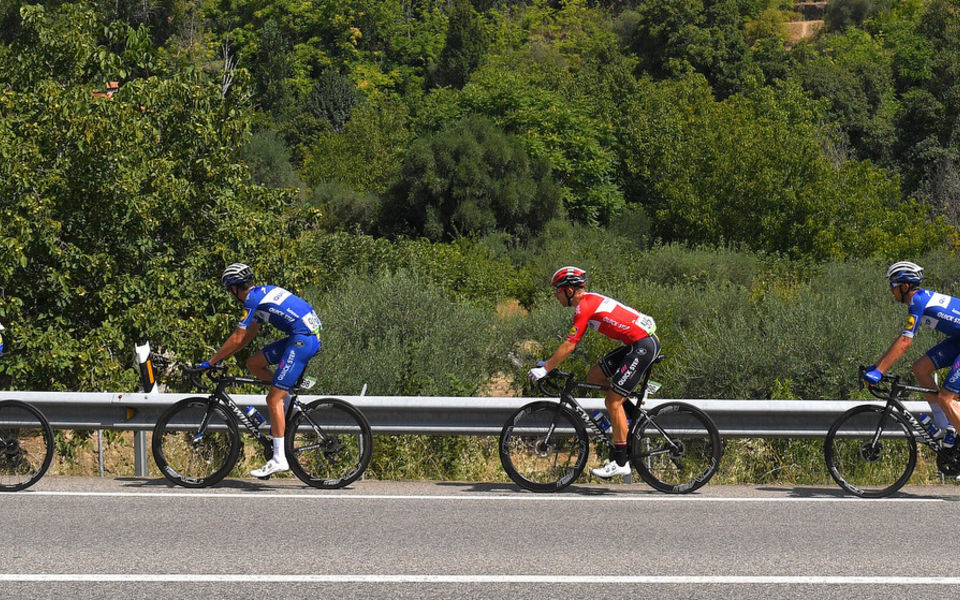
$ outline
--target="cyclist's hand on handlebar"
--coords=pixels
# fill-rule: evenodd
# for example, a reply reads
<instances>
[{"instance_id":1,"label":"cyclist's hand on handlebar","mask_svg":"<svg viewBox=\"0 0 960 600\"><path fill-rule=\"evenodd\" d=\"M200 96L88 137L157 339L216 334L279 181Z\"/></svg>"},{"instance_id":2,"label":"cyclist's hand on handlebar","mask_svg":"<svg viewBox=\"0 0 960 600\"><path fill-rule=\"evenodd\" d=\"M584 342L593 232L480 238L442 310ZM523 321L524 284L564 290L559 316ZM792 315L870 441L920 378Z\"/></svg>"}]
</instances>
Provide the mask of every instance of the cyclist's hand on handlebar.
<instances>
[{"instance_id":1,"label":"cyclist's hand on handlebar","mask_svg":"<svg viewBox=\"0 0 960 600\"><path fill-rule=\"evenodd\" d=\"M862 378L869 384L876 384L880 382L884 374L874 366L872 366L863 371Z\"/></svg>"},{"instance_id":2,"label":"cyclist's hand on handlebar","mask_svg":"<svg viewBox=\"0 0 960 600\"><path fill-rule=\"evenodd\" d=\"M539 366L533 368L528 371L528 377L532 382L536 382L542 379L547 376L548 372L543 366Z\"/></svg>"}]
</instances>

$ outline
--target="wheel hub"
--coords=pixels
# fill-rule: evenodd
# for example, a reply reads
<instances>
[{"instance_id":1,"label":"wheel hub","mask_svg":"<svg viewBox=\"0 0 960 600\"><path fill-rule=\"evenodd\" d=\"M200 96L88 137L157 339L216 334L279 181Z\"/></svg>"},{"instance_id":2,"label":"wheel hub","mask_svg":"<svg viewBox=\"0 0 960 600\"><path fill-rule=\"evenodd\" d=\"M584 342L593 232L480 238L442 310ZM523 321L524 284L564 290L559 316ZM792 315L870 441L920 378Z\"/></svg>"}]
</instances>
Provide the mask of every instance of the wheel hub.
<instances>
[{"instance_id":1,"label":"wheel hub","mask_svg":"<svg viewBox=\"0 0 960 600\"><path fill-rule=\"evenodd\" d=\"M551 454L550 450L551 446L545 439L543 440L538 440L535 446L535 451L538 457L543 458L547 458Z\"/></svg>"},{"instance_id":2,"label":"wheel hub","mask_svg":"<svg viewBox=\"0 0 960 600\"><path fill-rule=\"evenodd\" d=\"M878 442L876 444L864 443L860 449L860 456L867 462L873 463L878 461L882 452L882 443Z\"/></svg>"}]
</instances>

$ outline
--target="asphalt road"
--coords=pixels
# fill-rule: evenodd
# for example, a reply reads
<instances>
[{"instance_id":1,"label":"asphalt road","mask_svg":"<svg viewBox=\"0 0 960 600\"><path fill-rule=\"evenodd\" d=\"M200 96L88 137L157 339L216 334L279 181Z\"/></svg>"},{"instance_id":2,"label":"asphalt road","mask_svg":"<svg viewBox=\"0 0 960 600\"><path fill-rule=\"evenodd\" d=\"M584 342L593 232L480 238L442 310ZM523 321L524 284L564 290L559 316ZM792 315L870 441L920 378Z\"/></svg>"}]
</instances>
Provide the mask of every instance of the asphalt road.
<instances>
[{"instance_id":1,"label":"asphalt road","mask_svg":"<svg viewBox=\"0 0 960 600\"><path fill-rule=\"evenodd\" d=\"M909 487L892 499L862 500L842 495L838 488L710 486L691 496L666 496L641 485L574 486L564 494L536 495L510 485L449 482L360 482L343 491L317 491L293 481L228 480L209 490L175 489L162 480L48 477L26 492L0 495L0 598L228 598L598 598L939 598L955 596L960 587L960 570L953 552L960 490L956 485Z\"/></svg>"}]
</instances>

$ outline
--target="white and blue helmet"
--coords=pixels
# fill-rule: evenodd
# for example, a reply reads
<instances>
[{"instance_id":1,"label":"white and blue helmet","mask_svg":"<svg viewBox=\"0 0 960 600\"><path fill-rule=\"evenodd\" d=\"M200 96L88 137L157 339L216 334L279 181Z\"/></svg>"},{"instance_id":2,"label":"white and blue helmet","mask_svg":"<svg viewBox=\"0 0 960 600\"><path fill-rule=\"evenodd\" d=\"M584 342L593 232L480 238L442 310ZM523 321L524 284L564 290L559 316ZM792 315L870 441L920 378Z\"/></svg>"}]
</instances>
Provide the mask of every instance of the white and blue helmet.
<instances>
[{"instance_id":1,"label":"white and blue helmet","mask_svg":"<svg viewBox=\"0 0 960 600\"><path fill-rule=\"evenodd\" d=\"M924 280L923 268L913 262L907 261L900 261L891 265L887 271L886 276L891 284L902 284L904 283L918 285Z\"/></svg>"}]
</instances>

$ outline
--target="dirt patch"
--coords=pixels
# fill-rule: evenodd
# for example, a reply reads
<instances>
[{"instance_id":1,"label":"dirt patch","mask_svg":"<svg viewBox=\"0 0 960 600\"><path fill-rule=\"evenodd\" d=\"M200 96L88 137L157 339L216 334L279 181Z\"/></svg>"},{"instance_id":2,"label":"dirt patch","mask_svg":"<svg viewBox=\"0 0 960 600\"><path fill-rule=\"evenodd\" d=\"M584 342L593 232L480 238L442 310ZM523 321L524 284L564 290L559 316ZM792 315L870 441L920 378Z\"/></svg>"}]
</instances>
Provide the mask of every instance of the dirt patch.
<instances>
[{"instance_id":1,"label":"dirt patch","mask_svg":"<svg viewBox=\"0 0 960 600\"><path fill-rule=\"evenodd\" d=\"M789 43L795 42L813 37L824 27L824 21L820 20L811 20L809 21L798 21L786 23Z\"/></svg>"},{"instance_id":2,"label":"dirt patch","mask_svg":"<svg viewBox=\"0 0 960 600\"><path fill-rule=\"evenodd\" d=\"M480 396L493 397L515 397L519 395L518 387L513 375L501 372L497 372L479 391Z\"/></svg>"},{"instance_id":3,"label":"dirt patch","mask_svg":"<svg viewBox=\"0 0 960 600\"><path fill-rule=\"evenodd\" d=\"M530 312L521 306L518 300L514 299L508 299L498 304L496 308L496 313L501 319L505 319L520 316L525 316Z\"/></svg>"}]
</instances>

